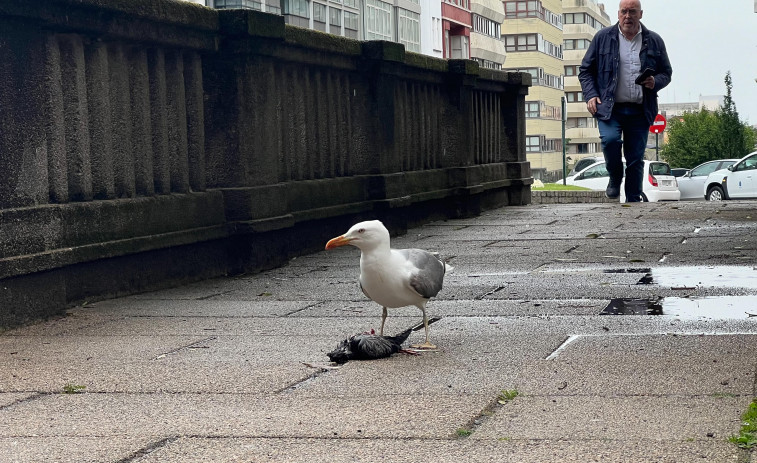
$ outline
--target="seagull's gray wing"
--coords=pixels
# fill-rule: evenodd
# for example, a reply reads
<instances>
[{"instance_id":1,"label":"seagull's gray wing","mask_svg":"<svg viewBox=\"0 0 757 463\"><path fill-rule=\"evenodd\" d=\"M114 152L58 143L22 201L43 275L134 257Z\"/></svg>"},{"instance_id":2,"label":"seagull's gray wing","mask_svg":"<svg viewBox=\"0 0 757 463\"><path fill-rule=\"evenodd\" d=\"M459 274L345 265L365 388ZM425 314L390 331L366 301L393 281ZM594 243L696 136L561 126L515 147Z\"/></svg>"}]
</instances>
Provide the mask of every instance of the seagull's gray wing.
<instances>
[{"instance_id":1,"label":"seagull's gray wing","mask_svg":"<svg viewBox=\"0 0 757 463\"><path fill-rule=\"evenodd\" d=\"M438 257L431 253L420 249L403 249L398 251L418 269L417 273L411 276L410 281L410 286L424 298L430 298L436 296L442 288L443 280L445 273L445 265Z\"/></svg>"}]
</instances>

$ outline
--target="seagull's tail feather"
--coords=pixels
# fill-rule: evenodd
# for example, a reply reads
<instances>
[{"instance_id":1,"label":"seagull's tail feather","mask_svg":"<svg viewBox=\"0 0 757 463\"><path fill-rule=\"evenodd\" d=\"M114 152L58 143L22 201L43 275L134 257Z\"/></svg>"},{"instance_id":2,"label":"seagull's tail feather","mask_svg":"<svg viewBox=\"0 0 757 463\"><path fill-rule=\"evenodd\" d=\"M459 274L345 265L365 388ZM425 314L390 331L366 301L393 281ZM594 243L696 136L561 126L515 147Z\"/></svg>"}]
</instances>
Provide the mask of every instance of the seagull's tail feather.
<instances>
[{"instance_id":1,"label":"seagull's tail feather","mask_svg":"<svg viewBox=\"0 0 757 463\"><path fill-rule=\"evenodd\" d=\"M444 265L445 273L449 273L453 271L454 267L445 262L442 258L439 252L434 251L429 253L431 254L435 257Z\"/></svg>"}]
</instances>

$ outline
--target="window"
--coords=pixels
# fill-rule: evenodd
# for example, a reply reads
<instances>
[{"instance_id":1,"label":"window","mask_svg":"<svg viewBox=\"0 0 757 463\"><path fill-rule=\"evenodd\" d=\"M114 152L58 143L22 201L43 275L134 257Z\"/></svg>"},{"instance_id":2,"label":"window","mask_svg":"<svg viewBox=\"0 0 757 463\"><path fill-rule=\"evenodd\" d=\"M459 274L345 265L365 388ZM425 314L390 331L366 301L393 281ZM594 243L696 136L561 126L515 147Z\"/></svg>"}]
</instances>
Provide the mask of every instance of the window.
<instances>
[{"instance_id":1,"label":"window","mask_svg":"<svg viewBox=\"0 0 757 463\"><path fill-rule=\"evenodd\" d=\"M473 24L473 30L476 32L499 39L500 37L500 24L474 13L472 14Z\"/></svg>"},{"instance_id":2,"label":"window","mask_svg":"<svg viewBox=\"0 0 757 463\"><path fill-rule=\"evenodd\" d=\"M540 1L504 1L505 6L506 18L511 19L533 17L543 17L543 9Z\"/></svg>"},{"instance_id":3,"label":"window","mask_svg":"<svg viewBox=\"0 0 757 463\"><path fill-rule=\"evenodd\" d=\"M532 78L532 85L536 86L536 85L549 87L561 90L564 88L564 77L545 73L543 68L508 68L507 71L524 72L531 74Z\"/></svg>"},{"instance_id":4,"label":"window","mask_svg":"<svg viewBox=\"0 0 757 463\"><path fill-rule=\"evenodd\" d=\"M544 8L541 1L532 0L528 1L504 1L506 19L529 18L538 18L559 29L562 30L563 20L562 16Z\"/></svg>"},{"instance_id":5,"label":"window","mask_svg":"<svg viewBox=\"0 0 757 463\"><path fill-rule=\"evenodd\" d=\"M218 9L251 9L261 11L261 4L260 0L215 0L214 6Z\"/></svg>"},{"instance_id":6,"label":"window","mask_svg":"<svg viewBox=\"0 0 757 463\"><path fill-rule=\"evenodd\" d=\"M348 7L354 8L356 9L358 8L357 4L357 0L344 0L343 4Z\"/></svg>"},{"instance_id":7,"label":"window","mask_svg":"<svg viewBox=\"0 0 757 463\"><path fill-rule=\"evenodd\" d=\"M441 18L433 17L432 20L432 26L434 38L433 37L434 43L434 50L438 51L442 51L442 35L441 31L442 29L442 25Z\"/></svg>"},{"instance_id":8,"label":"window","mask_svg":"<svg viewBox=\"0 0 757 463\"><path fill-rule=\"evenodd\" d=\"M458 6L464 9L469 9L469 0L443 0L447 3L453 4Z\"/></svg>"},{"instance_id":9,"label":"window","mask_svg":"<svg viewBox=\"0 0 757 463\"><path fill-rule=\"evenodd\" d=\"M479 58L471 58L480 64L478 65L482 68L490 69L501 70L501 63L498 63L483 59Z\"/></svg>"},{"instance_id":10,"label":"window","mask_svg":"<svg viewBox=\"0 0 757 463\"><path fill-rule=\"evenodd\" d=\"M736 171L753 170L757 169L757 155L745 158L742 162L737 164L733 170Z\"/></svg>"},{"instance_id":11,"label":"window","mask_svg":"<svg viewBox=\"0 0 757 463\"><path fill-rule=\"evenodd\" d=\"M280 15L281 13L281 4L279 1L273 0L267 0L267 2L265 5L265 11L269 13L274 14Z\"/></svg>"},{"instance_id":12,"label":"window","mask_svg":"<svg viewBox=\"0 0 757 463\"><path fill-rule=\"evenodd\" d=\"M326 23L327 9L326 5L313 2L313 20L319 22Z\"/></svg>"},{"instance_id":13,"label":"window","mask_svg":"<svg viewBox=\"0 0 757 463\"><path fill-rule=\"evenodd\" d=\"M607 170L606 165L603 163L590 168L585 170L580 174L582 178L594 178L609 177L609 173Z\"/></svg>"},{"instance_id":14,"label":"window","mask_svg":"<svg viewBox=\"0 0 757 463\"><path fill-rule=\"evenodd\" d=\"M570 50L581 49L588 49L589 45L590 45L591 41L586 39L564 39L564 49Z\"/></svg>"},{"instance_id":15,"label":"window","mask_svg":"<svg viewBox=\"0 0 757 463\"><path fill-rule=\"evenodd\" d=\"M283 10L283 14L288 15L292 15L299 16L305 18L309 18L308 4L308 0L284 0L282 3Z\"/></svg>"},{"instance_id":16,"label":"window","mask_svg":"<svg viewBox=\"0 0 757 463\"><path fill-rule=\"evenodd\" d=\"M566 128L596 128L596 119L592 118L582 117L580 118L568 118L566 122Z\"/></svg>"},{"instance_id":17,"label":"window","mask_svg":"<svg viewBox=\"0 0 757 463\"><path fill-rule=\"evenodd\" d=\"M516 35L504 35L502 36L505 41L506 51L512 52L539 51L562 60L562 47L545 40L541 34L518 34Z\"/></svg>"},{"instance_id":18,"label":"window","mask_svg":"<svg viewBox=\"0 0 757 463\"><path fill-rule=\"evenodd\" d=\"M592 16L586 13L565 13L563 16L563 24L586 24L593 28L597 30L602 29L603 26L601 22Z\"/></svg>"},{"instance_id":19,"label":"window","mask_svg":"<svg viewBox=\"0 0 757 463\"><path fill-rule=\"evenodd\" d=\"M539 152L541 149L540 136L526 136L526 152Z\"/></svg>"},{"instance_id":20,"label":"window","mask_svg":"<svg viewBox=\"0 0 757 463\"><path fill-rule=\"evenodd\" d=\"M577 76L579 73L579 65L566 65L564 68L564 72L565 76Z\"/></svg>"},{"instance_id":21,"label":"window","mask_svg":"<svg viewBox=\"0 0 757 463\"><path fill-rule=\"evenodd\" d=\"M392 41L393 37L392 22L392 5L379 0L365 0L365 40L383 40Z\"/></svg>"},{"instance_id":22,"label":"window","mask_svg":"<svg viewBox=\"0 0 757 463\"><path fill-rule=\"evenodd\" d=\"M540 114L539 106L539 102L525 102L525 118L538 118Z\"/></svg>"},{"instance_id":23,"label":"window","mask_svg":"<svg viewBox=\"0 0 757 463\"><path fill-rule=\"evenodd\" d=\"M469 41L468 36L456 35L454 36L450 36L450 47L451 52L450 54L450 58L455 59L469 59Z\"/></svg>"},{"instance_id":24,"label":"window","mask_svg":"<svg viewBox=\"0 0 757 463\"><path fill-rule=\"evenodd\" d=\"M330 26L341 26L341 16L342 10L337 8L331 7L329 7L329 20Z\"/></svg>"},{"instance_id":25,"label":"window","mask_svg":"<svg viewBox=\"0 0 757 463\"><path fill-rule=\"evenodd\" d=\"M538 34L520 34L518 35L504 35L506 50L508 52L537 51L539 46L537 44Z\"/></svg>"},{"instance_id":26,"label":"window","mask_svg":"<svg viewBox=\"0 0 757 463\"><path fill-rule=\"evenodd\" d=\"M397 8L397 18L398 22L397 26L398 36L398 42L404 45L407 51L420 52L420 15L402 8Z\"/></svg>"},{"instance_id":27,"label":"window","mask_svg":"<svg viewBox=\"0 0 757 463\"><path fill-rule=\"evenodd\" d=\"M582 92L566 92L566 101L569 103L578 102L582 102L584 101Z\"/></svg>"},{"instance_id":28,"label":"window","mask_svg":"<svg viewBox=\"0 0 757 463\"><path fill-rule=\"evenodd\" d=\"M357 31L359 27L359 16L356 14L348 11L344 11L344 25L345 29L348 29Z\"/></svg>"}]
</instances>

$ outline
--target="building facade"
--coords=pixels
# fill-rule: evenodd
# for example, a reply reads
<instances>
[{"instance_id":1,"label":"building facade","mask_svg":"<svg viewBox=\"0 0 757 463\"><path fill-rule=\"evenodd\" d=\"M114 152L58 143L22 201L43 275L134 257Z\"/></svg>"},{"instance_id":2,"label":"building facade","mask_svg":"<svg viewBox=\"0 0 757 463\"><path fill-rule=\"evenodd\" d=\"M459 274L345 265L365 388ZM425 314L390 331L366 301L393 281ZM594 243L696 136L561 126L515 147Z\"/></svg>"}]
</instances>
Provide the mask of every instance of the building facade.
<instances>
[{"instance_id":1,"label":"building facade","mask_svg":"<svg viewBox=\"0 0 757 463\"><path fill-rule=\"evenodd\" d=\"M566 153L573 163L583 157L602 154L597 121L587 110L578 78L578 69L589 45L595 34L601 29L611 24L610 17L606 12L603 4L599 4L592 0L563 0L563 13L564 53L563 58L565 81L566 113Z\"/></svg>"},{"instance_id":2,"label":"building facade","mask_svg":"<svg viewBox=\"0 0 757 463\"><path fill-rule=\"evenodd\" d=\"M507 63L503 70L527 72L532 75L532 83L526 103L526 151L535 178L548 179L546 173L562 171L562 118L561 99L564 95L563 38L562 4L561 0L504 0L505 18L502 28L502 35L505 42L507 57Z\"/></svg>"},{"instance_id":3,"label":"building facade","mask_svg":"<svg viewBox=\"0 0 757 463\"><path fill-rule=\"evenodd\" d=\"M501 0L471 0L471 18L472 24L470 38L471 59L477 61L481 67L486 68L500 70L505 62L506 56L505 46L501 36L501 25L505 18L504 6Z\"/></svg>"}]
</instances>

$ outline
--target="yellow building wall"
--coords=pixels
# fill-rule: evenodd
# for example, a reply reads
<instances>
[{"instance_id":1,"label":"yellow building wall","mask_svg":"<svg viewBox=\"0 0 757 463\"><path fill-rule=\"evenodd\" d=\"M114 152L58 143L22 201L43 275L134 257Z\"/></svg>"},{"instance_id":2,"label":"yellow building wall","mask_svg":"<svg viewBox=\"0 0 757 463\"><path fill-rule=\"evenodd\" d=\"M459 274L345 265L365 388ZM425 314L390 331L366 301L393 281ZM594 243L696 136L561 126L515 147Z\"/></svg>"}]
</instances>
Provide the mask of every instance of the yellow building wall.
<instances>
[{"instance_id":1,"label":"yellow building wall","mask_svg":"<svg viewBox=\"0 0 757 463\"><path fill-rule=\"evenodd\" d=\"M520 19L505 19L501 31L502 35L536 33L541 34L544 40L548 41L557 46L561 46L563 42L563 31L540 19L534 18L524 18ZM562 60L542 52L517 52L508 54L504 68L542 68L545 73L561 77L564 73L564 65ZM562 139L562 120L538 119L527 119L526 126L527 136L543 135L547 139ZM528 152L527 157L533 169L545 169L549 171L562 171L562 149L554 151ZM564 90L534 84L530 89L526 101L542 101L547 105L560 108ZM561 16L563 12L561 0L542 0L542 6L553 13Z\"/></svg>"}]
</instances>

